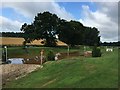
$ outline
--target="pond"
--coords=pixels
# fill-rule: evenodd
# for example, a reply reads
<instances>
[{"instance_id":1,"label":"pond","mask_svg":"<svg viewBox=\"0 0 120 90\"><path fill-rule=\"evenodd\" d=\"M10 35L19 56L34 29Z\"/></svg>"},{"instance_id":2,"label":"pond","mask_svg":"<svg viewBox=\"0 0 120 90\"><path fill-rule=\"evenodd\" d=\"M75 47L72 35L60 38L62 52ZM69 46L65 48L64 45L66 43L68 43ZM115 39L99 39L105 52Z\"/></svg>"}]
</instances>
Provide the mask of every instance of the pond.
<instances>
[{"instance_id":1,"label":"pond","mask_svg":"<svg viewBox=\"0 0 120 90\"><path fill-rule=\"evenodd\" d=\"M10 60L9 58L7 62L10 64L23 64L24 59L22 58L10 58Z\"/></svg>"},{"instance_id":2,"label":"pond","mask_svg":"<svg viewBox=\"0 0 120 90\"><path fill-rule=\"evenodd\" d=\"M36 59L34 58L30 59L18 58L11 58L9 59L8 59L6 63L9 64L41 64L41 63L40 59ZM42 61L45 62L45 60Z\"/></svg>"}]
</instances>

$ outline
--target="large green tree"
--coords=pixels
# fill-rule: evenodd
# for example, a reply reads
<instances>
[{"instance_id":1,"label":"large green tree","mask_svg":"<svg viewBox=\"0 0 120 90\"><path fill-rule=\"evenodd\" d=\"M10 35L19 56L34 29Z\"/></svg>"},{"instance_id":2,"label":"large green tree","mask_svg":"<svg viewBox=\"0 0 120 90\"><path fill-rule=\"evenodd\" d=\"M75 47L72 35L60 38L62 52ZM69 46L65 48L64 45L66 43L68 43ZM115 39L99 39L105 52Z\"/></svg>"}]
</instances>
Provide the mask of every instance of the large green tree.
<instances>
[{"instance_id":1,"label":"large green tree","mask_svg":"<svg viewBox=\"0 0 120 90\"><path fill-rule=\"evenodd\" d=\"M24 23L21 28L21 31L23 31L25 35L22 37L25 39L25 43L29 43L35 39L36 38L34 26L33 24L29 25L26 24L28 23Z\"/></svg>"},{"instance_id":2,"label":"large green tree","mask_svg":"<svg viewBox=\"0 0 120 90\"><path fill-rule=\"evenodd\" d=\"M78 45L82 44L83 40L83 31L84 27L82 23L81 25L81 23L77 21L73 21L71 20L70 22L63 20L61 20L61 24L59 28L59 32L58 30L59 34L58 35L60 40L66 43L71 46Z\"/></svg>"},{"instance_id":3,"label":"large green tree","mask_svg":"<svg viewBox=\"0 0 120 90\"><path fill-rule=\"evenodd\" d=\"M60 19L57 17L57 15L49 13L50 12L45 12L41 13L38 13L37 16L35 16L33 23L31 25L27 25L26 23L22 26L21 30L24 31L25 35L26 33L26 37L24 37L27 42L29 41L30 42L36 39L39 40L39 39L43 39L45 43L46 46L55 46L57 41L56 38L56 31L58 28Z\"/></svg>"},{"instance_id":4,"label":"large green tree","mask_svg":"<svg viewBox=\"0 0 120 90\"><path fill-rule=\"evenodd\" d=\"M89 27L84 27L84 32L83 36L84 34L83 44L86 45L91 45L89 46L93 45L91 46L95 45L99 45L100 43L100 38L98 29L94 27L93 28Z\"/></svg>"},{"instance_id":5,"label":"large green tree","mask_svg":"<svg viewBox=\"0 0 120 90\"><path fill-rule=\"evenodd\" d=\"M83 45L81 44L86 45L99 45L100 40L99 33L98 29L94 27L93 28L89 27L83 26L83 24L77 21L72 21L72 20L69 22L65 20L61 20L60 26L59 28L59 32L58 30L59 34L58 35L60 40L66 43L71 46L79 45Z\"/></svg>"},{"instance_id":6,"label":"large green tree","mask_svg":"<svg viewBox=\"0 0 120 90\"><path fill-rule=\"evenodd\" d=\"M97 28L93 27L94 28L84 26L83 24L77 21L72 21L74 20L68 21L67 21L63 19L58 18L56 14L53 14L48 12L44 12L42 13L38 13L36 17L35 15L34 21L30 24L24 23L21 28L21 29L24 33L25 34L24 36L25 42L23 43L30 42L31 42L36 39L39 40L39 39L43 39L46 46L56 46L57 38L56 40L56 35L58 35L59 39L60 40L71 46L80 45L84 44L85 45L92 45L96 44L99 45L100 39L99 32Z\"/></svg>"}]
</instances>

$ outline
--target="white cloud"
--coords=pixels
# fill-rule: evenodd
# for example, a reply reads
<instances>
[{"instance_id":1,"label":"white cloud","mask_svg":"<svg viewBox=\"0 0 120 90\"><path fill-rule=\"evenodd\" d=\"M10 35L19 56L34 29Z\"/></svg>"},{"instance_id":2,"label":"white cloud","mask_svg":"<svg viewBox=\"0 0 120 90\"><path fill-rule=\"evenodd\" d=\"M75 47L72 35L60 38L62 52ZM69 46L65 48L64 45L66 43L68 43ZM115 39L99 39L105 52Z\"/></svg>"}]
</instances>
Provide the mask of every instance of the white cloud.
<instances>
[{"instance_id":1,"label":"white cloud","mask_svg":"<svg viewBox=\"0 0 120 90\"><path fill-rule=\"evenodd\" d=\"M36 14L39 12L50 11L48 12L54 13L58 15L58 17L68 20L70 20L74 18L70 13L66 11L64 7L60 7L57 3L53 2L3 2L2 4L2 8L12 8L15 12L20 14L26 18L30 18L28 19L32 21L27 23L31 23L33 20ZM1 23L0 24L2 27L0 27L0 31L1 30L4 32L12 32L10 31L15 32L19 32L20 30L20 28L23 23L19 22L24 20L19 20L13 21L9 18L1 16L0 15L0 19L2 19ZM16 15L15 17L17 17ZM2 22L2 26L1 24Z\"/></svg>"},{"instance_id":2,"label":"white cloud","mask_svg":"<svg viewBox=\"0 0 120 90\"><path fill-rule=\"evenodd\" d=\"M90 6L82 6L83 10L82 16L83 14L84 16L85 17L79 20L79 21L84 24L84 25L93 27L97 27L100 32L101 40L102 41L118 41L118 7L117 3L113 2L112 3L108 2L103 2L105 3L99 2L95 3L98 5L98 10L94 12L91 11L89 7Z\"/></svg>"},{"instance_id":3,"label":"white cloud","mask_svg":"<svg viewBox=\"0 0 120 90\"><path fill-rule=\"evenodd\" d=\"M83 11L82 15L85 16L81 19L79 21L85 25L93 27L97 27L100 32L101 37L101 41L117 41L118 37L118 3L110 2L96 2L97 6L98 6L98 10L94 12L91 11L89 7L90 6L82 6L83 10ZM2 4L2 8L6 8L6 7L14 9L16 12L20 14L25 16L27 18L29 17L31 20L35 18L33 17L39 12L49 11L56 14L61 18L68 20L75 19L73 16L73 15L66 11L64 7L59 6L59 4L55 2L8 2L3 2ZM1 16L0 19L2 18L3 22L2 27L3 25L2 30L5 31L12 31L17 32L15 31L20 31L21 23L22 22L16 21L12 21L12 20ZM1 22L0 24L1 26Z\"/></svg>"},{"instance_id":4,"label":"white cloud","mask_svg":"<svg viewBox=\"0 0 120 90\"><path fill-rule=\"evenodd\" d=\"M3 8L6 7L13 8L16 12L21 14L22 15L23 15L28 18L28 17L32 19L33 19L35 15L39 12L50 11L51 13L55 13L56 14L61 18L68 20L70 20L74 18L70 13L66 11L64 7L60 7L56 2L4 2L3 4Z\"/></svg>"},{"instance_id":5,"label":"white cloud","mask_svg":"<svg viewBox=\"0 0 120 90\"><path fill-rule=\"evenodd\" d=\"M23 23L20 22L16 20L17 21L14 21L2 16L0 16L0 21L1 19L0 24L0 30L2 30L2 32L20 32L20 27L21 27Z\"/></svg>"}]
</instances>

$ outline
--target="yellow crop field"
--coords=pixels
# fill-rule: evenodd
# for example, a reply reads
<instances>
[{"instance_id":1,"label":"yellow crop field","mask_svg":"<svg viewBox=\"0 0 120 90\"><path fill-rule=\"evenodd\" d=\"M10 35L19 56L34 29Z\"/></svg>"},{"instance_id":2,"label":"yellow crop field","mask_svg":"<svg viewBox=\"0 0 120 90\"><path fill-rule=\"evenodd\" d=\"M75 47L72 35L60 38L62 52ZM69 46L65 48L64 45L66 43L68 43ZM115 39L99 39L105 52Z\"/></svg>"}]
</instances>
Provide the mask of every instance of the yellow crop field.
<instances>
[{"instance_id":1,"label":"yellow crop field","mask_svg":"<svg viewBox=\"0 0 120 90\"><path fill-rule=\"evenodd\" d=\"M24 40L24 38L20 38L10 37L0 37L0 44L3 45L22 45ZM40 42L43 40L34 40L33 42L26 44L29 45L44 45ZM58 40L57 45L61 46L65 46L68 45L64 43L60 41L59 42Z\"/></svg>"},{"instance_id":2,"label":"yellow crop field","mask_svg":"<svg viewBox=\"0 0 120 90\"><path fill-rule=\"evenodd\" d=\"M24 38L19 38L7 37L0 37L0 41L1 40L3 45L22 45L22 44L24 40Z\"/></svg>"}]
</instances>

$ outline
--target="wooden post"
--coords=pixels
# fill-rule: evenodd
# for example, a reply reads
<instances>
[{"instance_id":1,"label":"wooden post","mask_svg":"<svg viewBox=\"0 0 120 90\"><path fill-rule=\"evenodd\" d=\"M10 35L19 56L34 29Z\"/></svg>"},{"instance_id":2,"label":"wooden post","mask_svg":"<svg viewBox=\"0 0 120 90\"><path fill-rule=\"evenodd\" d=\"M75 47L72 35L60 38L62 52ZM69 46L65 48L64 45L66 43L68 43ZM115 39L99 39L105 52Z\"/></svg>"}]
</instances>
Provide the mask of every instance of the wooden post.
<instances>
[{"instance_id":1,"label":"wooden post","mask_svg":"<svg viewBox=\"0 0 120 90\"><path fill-rule=\"evenodd\" d=\"M43 55L41 54L40 58L41 57L40 61L41 59L41 66L42 64L42 59Z\"/></svg>"},{"instance_id":2,"label":"wooden post","mask_svg":"<svg viewBox=\"0 0 120 90\"><path fill-rule=\"evenodd\" d=\"M40 56L41 64L42 66L43 58L44 50L42 49L40 53L41 55Z\"/></svg>"},{"instance_id":3,"label":"wooden post","mask_svg":"<svg viewBox=\"0 0 120 90\"><path fill-rule=\"evenodd\" d=\"M86 47L84 45L84 53L86 51Z\"/></svg>"},{"instance_id":4,"label":"wooden post","mask_svg":"<svg viewBox=\"0 0 120 90\"><path fill-rule=\"evenodd\" d=\"M68 58L69 56L69 50L70 52L69 48L69 44L68 47Z\"/></svg>"},{"instance_id":5,"label":"wooden post","mask_svg":"<svg viewBox=\"0 0 120 90\"><path fill-rule=\"evenodd\" d=\"M6 57L6 62L7 60L7 46L3 47L5 48L6 55L5 53Z\"/></svg>"}]
</instances>

